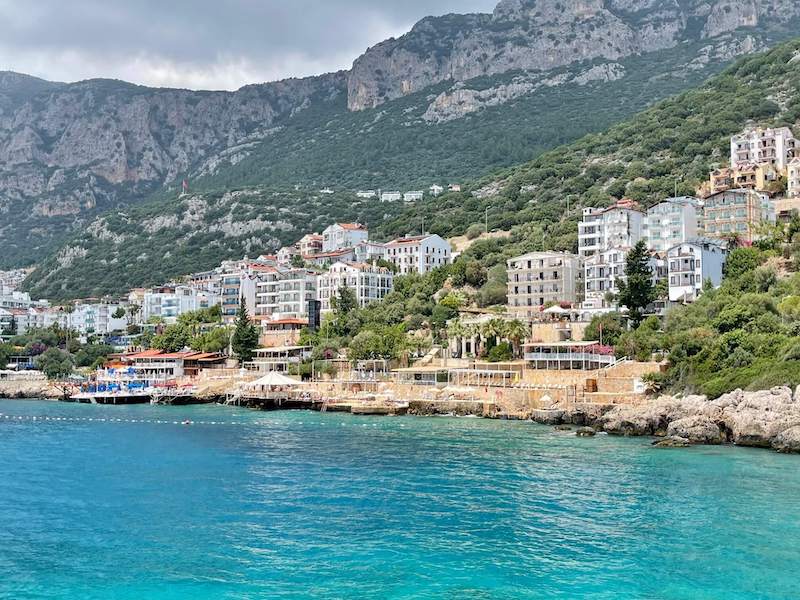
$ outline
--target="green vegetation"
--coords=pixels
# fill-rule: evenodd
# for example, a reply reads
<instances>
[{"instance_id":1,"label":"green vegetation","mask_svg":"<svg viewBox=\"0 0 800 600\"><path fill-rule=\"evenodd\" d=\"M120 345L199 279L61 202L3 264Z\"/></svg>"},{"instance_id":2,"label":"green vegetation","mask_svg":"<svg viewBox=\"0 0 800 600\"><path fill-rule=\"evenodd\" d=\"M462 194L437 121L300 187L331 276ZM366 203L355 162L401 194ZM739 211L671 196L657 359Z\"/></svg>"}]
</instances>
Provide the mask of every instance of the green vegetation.
<instances>
[{"instance_id":1,"label":"green vegetation","mask_svg":"<svg viewBox=\"0 0 800 600\"><path fill-rule=\"evenodd\" d=\"M233 334L231 340L231 349L241 363L252 361L259 344L259 332L257 327L251 322L244 299L242 298L238 312Z\"/></svg>"},{"instance_id":2,"label":"green vegetation","mask_svg":"<svg viewBox=\"0 0 800 600\"><path fill-rule=\"evenodd\" d=\"M623 193L651 200L672 192L676 177L689 165L689 178L678 186L681 193L693 192L691 181L702 173L723 136L741 128L748 118L769 118L776 111L766 92L778 79L781 71L740 75L732 71L717 82L713 99L698 91L676 99L605 133L592 135L523 166L508 168L591 132L602 131L662 98L697 85L724 66L714 60L698 69L685 69L705 44L699 42L621 61L626 76L616 81L540 88L528 95L453 121L432 124L422 118L434 95L448 90L449 82L356 114L346 111L343 97L333 102L313 102L299 119L289 119L237 165L223 164L214 175L192 180L193 195L176 200L174 192L138 190L136 205L119 210L125 191L111 187L99 197L95 213L104 216L67 240L64 233L74 230L73 217L38 219L32 224L24 212L9 214L11 221L28 224L14 228L0 263L30 262L31 252L45 257L25 285L33 295L55 299L96 296L135 286L157 284L181 275L214 267L220 260L271 252L309 231L320 230L334 221L357 220L371 225L383 239L418 231L423 220L431 231L446 236L464 234L471 225L482 223L488 207L490 229L513 229L512 240L482 240L469 250L489 269L514 252L548 248L569 250L575 246L575 221L581 206L602 204ZM351 192L359 188L427 188L431 183L474 180L499 169L507 169L467 188L467 193L451 193L407 211L403 205L355 199ZM537 74L508 73L467 83L476 89L485 89ZM470 193L496 181L503 183L501 195L476 198ZM323 197L316 192L324 184L351 191ZM498 282L486 290L486 304L500 299ZM584 71L595 63L587 63L563 69L563 73ZM25 203L15 203L8 210L25 210ZM28 230L36 231L36 240L28 239ZM667 155L672 143L677 159ZM67 246L67 260L57 252Z\"/></svg>"},{"instance_id":3,"label":"green vegetation","mask_svg":"<svg viewBox=\"0 0 800 600\"><path fill-rule=\"evenodd\" d=\"M511 238L478 240L464 254L465 266L475 259L486 271L515 255L538 250L575 251L577 247L577 223L584 207L609 205L615 198L630 197L647 207L674 194L693 195L712 167L722 164L729 153L729 138L754 121L764 125L795 125L800 117L800 72L791 60L800 48L800 41L788 42L760 56L744 58L701 87L664 101L603 133L589 135L576 142L544 154L533 161L478 182L461 193L451 193L415 205L398 218L383 223L377 232L387 238L425 220L431 232L447 237L463 234L474 224L483 222L488 208L489 230L510 230ZM780 104L769 99L781 98Z\"/></svg>"},{"instance_id":4,"label":"green vegetation","mask_svg":"<svg viewBox=\"0 0 800 600\"><path fill-rule=\"evenodd\" d=\"M653 282L653 272L650 266L650 254L644 241L639 241L626 257L625 279L618 282L619 290L618 301L620 305L627 308L630 320L635 327L641 323L643 310L656 299L656 288Z\"/></svg>"}]
</instances>

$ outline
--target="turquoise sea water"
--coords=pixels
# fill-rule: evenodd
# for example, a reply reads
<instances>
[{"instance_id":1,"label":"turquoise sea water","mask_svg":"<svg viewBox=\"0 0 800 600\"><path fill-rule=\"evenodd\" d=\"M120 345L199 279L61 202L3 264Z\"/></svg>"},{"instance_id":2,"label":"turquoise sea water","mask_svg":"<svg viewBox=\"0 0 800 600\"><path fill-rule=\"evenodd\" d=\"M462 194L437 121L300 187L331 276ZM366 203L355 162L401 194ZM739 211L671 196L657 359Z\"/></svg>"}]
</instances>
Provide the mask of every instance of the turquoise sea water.
<instances>
[{"instance_id":1,"label":"turquoise sea water","mask_svg":"<svg viewBox=\"0 0 800 600\"><path fill-rule=\"evenodd\" d=\"M600 598L605 599L788 599L800 596L800 458L735 448L651 449L647 439L579 438L533 424L465 419L358 418L347 415L306 413L258 413L219 407L104 407L0 400L0 432L0 598L141 599L371 598L414 599Z\"/></svg>"}]
</instances>

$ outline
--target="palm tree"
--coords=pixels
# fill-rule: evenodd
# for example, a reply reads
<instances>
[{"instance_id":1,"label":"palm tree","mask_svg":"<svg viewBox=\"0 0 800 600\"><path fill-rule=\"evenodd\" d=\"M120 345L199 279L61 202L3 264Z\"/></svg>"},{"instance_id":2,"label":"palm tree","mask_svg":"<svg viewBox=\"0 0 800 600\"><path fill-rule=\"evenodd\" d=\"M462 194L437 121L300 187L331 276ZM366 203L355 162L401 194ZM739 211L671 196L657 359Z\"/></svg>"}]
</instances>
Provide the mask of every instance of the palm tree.
<instances>
[{"instance_id":1,"label":"palm tree","mask_svg":"<svg viewBox=\"0 0 800 600\"><path fill-rule=\"evenodd\" d=\"M504 323L504 337L511 341L513 348L515 357L520 356L520 351L522 343L530 334L530 327L519 319L515 319Z\"/></svg>"},{"instance_id":2,"label":"palm tree","mask_svg":"<svg viewBox=\"0 0 800 600\"><path fill-rule=\"evenodd\" d=\"M505 323L502 319L492 318L481 326L481 336L486 340L494 340L495 347L499 342L499 338L502 336L505 329Z\"/></svg>"},{"instance_id":3,"label":"palm tree","mask_svg":"<svg viewBox=\"0 0 800 600\"><path fill-rule=\"evenodd\" d=\"M456 319L448 323L447 332L448 338L456 340L457 346L457 352L460 358L462 344L461 343L467 334L467 329L459 319Z\"/></svg>"}]
</instances>

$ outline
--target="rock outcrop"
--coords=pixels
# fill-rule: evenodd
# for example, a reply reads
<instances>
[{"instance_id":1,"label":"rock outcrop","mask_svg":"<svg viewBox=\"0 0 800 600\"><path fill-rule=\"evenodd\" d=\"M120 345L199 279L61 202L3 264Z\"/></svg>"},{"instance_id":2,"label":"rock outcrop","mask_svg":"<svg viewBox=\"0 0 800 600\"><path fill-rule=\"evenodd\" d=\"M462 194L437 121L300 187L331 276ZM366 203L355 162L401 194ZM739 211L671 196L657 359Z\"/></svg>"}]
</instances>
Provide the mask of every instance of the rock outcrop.
<instances>
[{"instance_id":1,"label":"rock outcrop","mask_svg":"<svg viewBox=\"0 0 800 600\"><path fill-rule=\"evenodd\" d=\"M450 15L422 20L407 35L378 44L356 60L348 77L348 105L351 110L362 110L448 80L460 81L517 70L543 72L584 60L601 59L616 60L629 56L673 47L690 40L715 38L736 30L786 22L800 15L800 4L787 0L691 0L684 2L673 0L502 0L492 14Z\"/></svg>"},{"instance_id":2,"label":"rock outcrop","mask_svg":"<svg viewBox=\"0 0 800 600\"><path fill-rule=\"evenodd\" d=\"M664 397L641 405L616 407L598 419L596 426L611 434L622 435L654 435L681 439L692 444L719 444L728 442L743 446L773 448L782 452L800 452L800 393L793 393L789 387L777 387L770 390L751 392L737 390L712 401L696 396L682 398Z\"/></svg>"}]
</instances>

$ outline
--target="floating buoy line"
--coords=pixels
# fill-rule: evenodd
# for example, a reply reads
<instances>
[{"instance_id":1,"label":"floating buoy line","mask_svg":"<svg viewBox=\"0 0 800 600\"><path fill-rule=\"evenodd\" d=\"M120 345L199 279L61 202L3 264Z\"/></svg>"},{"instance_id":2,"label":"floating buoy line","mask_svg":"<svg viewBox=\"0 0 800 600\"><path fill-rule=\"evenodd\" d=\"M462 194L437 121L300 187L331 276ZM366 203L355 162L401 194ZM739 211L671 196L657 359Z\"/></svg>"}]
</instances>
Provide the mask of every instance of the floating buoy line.
<instances>
[{"instance_id":1,"label":"floating buoy line","mask_svg":"<svg viewBox=\"0 0 800 600\"><path fill-rule=\"evenodd\" d=\"M227 421L205 421L185 420L143 419L109 418L77 417L41 416L35 415L16 415L0 414L0 421L33 422L84 422L107 423L150 424L178 425L185 426L195 425L202 426L214 426L218 425L227 426L252 425L264 424L259 422Z\"/></svg>"}]
</instances>

